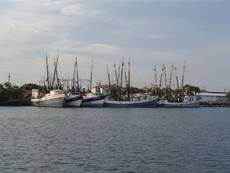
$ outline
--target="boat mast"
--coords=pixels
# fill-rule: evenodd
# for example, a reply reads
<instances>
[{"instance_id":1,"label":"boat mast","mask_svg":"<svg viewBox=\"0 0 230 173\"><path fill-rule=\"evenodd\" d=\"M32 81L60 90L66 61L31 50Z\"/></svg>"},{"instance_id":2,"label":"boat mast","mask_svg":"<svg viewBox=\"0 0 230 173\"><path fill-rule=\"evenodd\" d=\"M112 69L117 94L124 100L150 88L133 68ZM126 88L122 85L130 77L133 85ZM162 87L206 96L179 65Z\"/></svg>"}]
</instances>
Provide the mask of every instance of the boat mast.
<instances>
[{"instance_id":1,"label":"boat mast","mask_svg":"<svg viewBox=\"0 0 230 173\"><path fill-rule=\"evenodd\" d=\"M55 78L56 74L56 60L54 58L54 68L53 77L51 85L51 89L54 89L54 84L55 80L56 76Z\"/></svg>"},{"instance_id":2,"label":"boat mast","mask_svg":"<svg viewBox=\"0 0 230 173\"><path fill-rule=\"evenodd\" d=\"M90 77L90 81L89 90L90 92L92 88L92 84L93 72L93 60L91 63L91 68Z\"/></svg>"},{"instance_id":3,"label":"boat mast","mask_svg":"<svg viewBox=\"0 0 230 173\"><path fill-rule=\"evenodd\" d=\"M168 88L167 79L167 75L166 66L164 64L164 71L165 83L165 87Z\"/></svg>"},{"instance_id":4,"label":"boat mast","mask_svg":"<svg viewBox=\"0 0 230 173\"><path fill-rule=\"evenodd\" d=\"M119 85L120 79L120 74L121 76L120 72L121 74L121 68L119 63L118 68L118 87L120 87L120 83Z\"/></svg>"},{"instance_id":5,"label":"boat mast","mask_svg":"<svg viewBox=\"0 0 230 173\"><path fill-rule=\"evenodd\" d=\"M177 67L175 67L176 78L177 88L179 91L179 80L177 72Z\"/></svg>"},{"instance_id":6,"label":"boat mast","mask_svg":"<svg viewBox=\"0 0 230 173\"><path fill-rule=\"evenodd\" d=\"M173 72L174 66L173 62L172 64L170 74L169 84L169 88L171 88L172 80Z\"/></svg>"},{"instance_id":7,"label":"boat mast","mask_svg":"<svg viewBox=\"0 0 230 173\"><path fill-rule=\"evenodd\" d=\"M107 70L108 82L110 88L111 86L111 82L110 77L109 68L107 64Z\"/></svg>"},{"instance_id":8,"label":"boat mast","mask_svg":"<svg viewBox=\"0 0 230 173\"><path fill-rule=\"evenodd\" d=\"M130 79L131 81L130 77L131 79L130 74L130 60L129 58L128 65L128 84L127 88L128 92L128 100L130 101L131 88Z\"/></svg>"},{"instance_id":9,"label":"boat mast","mask_svg":"<svg viewBox=\"0 0 230 173\"><path fill-rule=\"evenodd\" d=\"M57 88L60 89L61 85L60 87L60 82L58 74L58 68L57 67L59 59L59 55L57 55L57 57L55 65L55 71L57 82Z\"/></svg>"},{"instance_id":10,"label":"boat mast","mask_svg":"<svg viewBox=\"0 0 230 173\"><path fill-rule=\"evenodd\" d=\"M181 89L183 89L184 85L184 79L185 75L186 63L184 62L183 70L182 77Z\"/></svg>"},{"instance_id":11,"label":"boat mast","mask_svg":"<svg viewBox=\"0 0 230 173\"><path fill-rule=\"evenodd\" d=\"M73 78L72 85L72 89L75 93L76 90L79 91L79 87L80 89L79 84L79 76L78 63L77 56L75 59L74 67ZM77 87L75 89L75 83L77 83ZM77 81L76 79L77 77Z\"/></svg>"},{"instance_id":12,"label":"boat mast","mask_svg":"<svg viewBox=\"0 0 230 173\"><path fill-rule=\"evenodd\" d=\"M157 80L157 68L155 64L154 68L155 80L155 85L156 87L158 83Z\"/></svg>"},{"instance_id":13,"label":"boat mast","mask_svg":"<svg viewBox=\"0 0 230 173\"><path fill-rule=\"evenodd\" d=\"M47 89L50 90L50 85L49 72L48 58L47 53L46 56L46 71L47 79L46 77L47 85Z\"/></svg>"},{"instance_id":14,"label":"boat mast","mask_svg":"<svg viewBox=\"0 0 230 173\"><path fill-rule=\"evenodd\" d=\"M79 78L79 74L78 61L76 56L76 71L77 75L76 73L77 77L77 91L80 91Z\"/></svg>"},{"instance_id":15,"label":"boat mast","mask_svg":"<svg viewBox=\"0 0 230 173\"><path fill-rule=\"evenodd\" d=\"M121 89L122 88L123 82L123 75L124 65L124 61L122 61L121 68L121 73L120 80L121 78L120 84Z\"/></svg>"},{"instance_id":16,"label":"boat mast","mask_svg":"<svg viewBox=\"0 0 230 173\"><path fill-rule=\"evenodd\" d=\"M74 65L73 77L72 82L72 91L75 92L75 88L76 76L76 63L77 57L76 57Z\"/></svg>"},{"instance_id":17,"label":"boat mast","mask_svg":"<svg viewBox=\"0 0 230 173\"><path fill-rule=\"evenodd\" d=\"M113 67L114 67L115 76L116 80L116 82L117 88L119 84L117 71L116 66L116 65L115 63Z\"/></svg>"},{"instance_id":18,"label":"boat mast","mask_svg":"<svg viewBox=\"0 0 230 173\"><path fill-rule=\"evenodd\" d=\"M160 79L159 84L159 88L163 87L162 86L162 82L164 69L164 65L163 64L161 71Z\"/></svg>"},{"instance_id":19,"label":"boat mast","mask_svg":"<svg viewBox=\"0 0 230 173\"><path fill-rule=\"evenodd\" d=\"M124 71L125 83L127 86L127 73L124 65Z\"/></svg>"}]
</instances>

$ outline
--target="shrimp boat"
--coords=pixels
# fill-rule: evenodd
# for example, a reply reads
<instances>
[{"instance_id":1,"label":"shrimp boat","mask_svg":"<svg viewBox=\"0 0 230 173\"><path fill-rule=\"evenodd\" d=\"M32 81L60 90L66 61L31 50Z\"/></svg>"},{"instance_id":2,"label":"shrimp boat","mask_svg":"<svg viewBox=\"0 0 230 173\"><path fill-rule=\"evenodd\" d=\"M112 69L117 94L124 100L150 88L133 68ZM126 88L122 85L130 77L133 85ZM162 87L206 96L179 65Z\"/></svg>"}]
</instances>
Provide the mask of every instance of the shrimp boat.
<instances>
[{"instance_id":1,"label":"shrimp boat","mask_svg":"<svg viewBox=\"0 0 230 173\"><path fill-rule=\"evenodd\" d=\"M57 58L54 63L54 72L51 81L50 76L48 62L48 58L46 54L46 66L47 78L44 82L44 89L46 89L42 92L46 94L41 94L38 89L32 89L32 94L31 103L33 106L44 107L62 107L64 106L64 102L65 94L63 90L59 89L61 86L58 76L58 72L57 68L59 56Z\"/></svg>"},{"instance_id":2,"label":"shrimp boat","mask_svg":"<svg viewBox=\"0 0 230 173\"><path fill-rule=\"evenodd\" d=\"M159 104L160 107L173 108L196 108L200 107L200 101L195 98L197 97L185 96L184 100L182 101L184 102L170 102L166 100L160 101Z\"/></svg>"},{"instance_id":3,"label":"shrimp boat","mask_svg":"<svg viewBox=\"0 0 230 173\"><path fill-rule=\"evenodd\" d=\"M117 101L105 100L105 107L119 107L117 108L122 107L135 107L142 108L140 107L147 108L152 108L157 106L157 98L155 97L150 97L150 98L142 100L138 100L124 101Z\"/></svg>"},{"instance_id":4,"label":"shrimp boat","mask_svg":"<svg viewBox=\"0 0 230 173\"><path fill-rule=\"evenodd\" d=\"M52 90L48 93L44 95L46 96L39 98L38 95L38 90L32 90L32 98L31 100L32 106L43 107L63 107L64 105L64 101L65 95L63 91L61 90Z\"/></svg>"},{"instance_id":5,"label":"shrimp boat","mask_svg":"<svg viewBox=\"0 0 230 173\"><path fill-rule=\"evenodd\" d=\"M84 95L83 98L81 106L84 107L103 107L105 102L105 96L103 95L98 95L89 93L89 95L88 93L85 97Z\"/></svg>"},{"instance_id":6,"label":"shrimp boat","mask_svg":"<svg viewBox=\"0 0 230 173\"><path fill-rule=\"evenodd\" d=\"M124 61L123 60L121 66L119 65L118 71L115 65L114 64L115 73L116 83L113 87L111 84L110 80L110 76L109 72L108 73L108 79L111 93L115 93L115 97L111 96L111 98L110 99L106 99L104 105L106 107L136 107L141 108L139 107L148 108L152 108L157 106L157 97L151 96L148 94L143 97L139 97L135 98L131 92L130 75L130 61L128 61L128 73L126 74ZM123 81L123 75L125 79L125 87L122 87ZM108 69L106 70L109 71Z\"/></svg>"},{"instance_id":7,"label":"shrimp boat","mask_svg":"<svg viewBox=\"0 0 230 173\"><path fill-rule=\"evenodd\" d=\"M78 65L77 57L76 57L74 65L74 69L72 83L72 88L66 96L65 99L65 107L80 107L82 102L83 97L81 96L80 91L79 82Z\"/></svg>"}]
</instances>

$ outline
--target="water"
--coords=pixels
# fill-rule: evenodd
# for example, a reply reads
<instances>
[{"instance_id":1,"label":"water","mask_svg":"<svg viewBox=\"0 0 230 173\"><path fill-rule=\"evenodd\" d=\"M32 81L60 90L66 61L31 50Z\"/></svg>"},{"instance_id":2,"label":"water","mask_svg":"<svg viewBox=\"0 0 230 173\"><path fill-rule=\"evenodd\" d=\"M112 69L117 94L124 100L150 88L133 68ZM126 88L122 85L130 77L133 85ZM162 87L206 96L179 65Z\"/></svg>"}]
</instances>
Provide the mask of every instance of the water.
<instances>
[{"instance_id":1,"label":"water","mask_svg":"<svg viewBox=\"0 0 230 173\"><path fill-rule=\"evenodd\" d=\"M19 107L0 107L0 172L9 173L29 172L56 173L63 172L67 173L76 172L90 172L94 173L113 172L125 172L130 173L134 172L165 173L200 173L211 172L225 173L230 170L230 109L226 108L173 109L111 109L107 108L91 109L75 109Z\"/></svg>"}]
</instances>

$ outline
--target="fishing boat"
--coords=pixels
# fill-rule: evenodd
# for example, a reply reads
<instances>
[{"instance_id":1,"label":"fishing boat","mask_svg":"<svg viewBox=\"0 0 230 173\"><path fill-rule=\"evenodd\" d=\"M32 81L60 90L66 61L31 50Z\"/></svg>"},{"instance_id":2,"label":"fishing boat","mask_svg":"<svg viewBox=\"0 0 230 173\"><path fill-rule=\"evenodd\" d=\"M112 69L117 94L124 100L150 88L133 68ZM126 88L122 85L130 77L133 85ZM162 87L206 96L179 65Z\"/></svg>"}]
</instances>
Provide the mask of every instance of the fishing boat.
<instances>
[{"instance_id":1,"label":"fishing boat","mask_svg":"<svg viewBox=\"0 0 230 173\"><path fill-rule=\"evenodd\" d=\"M64 105L64 101L65 95L63 91L61 90L52 90L48 93L44 95L46 96L39 98L35 96L38 96L38 90L34 90L32 91L33 95L32 93L33 96L31 100L32 106L45 107L63 107Z\"/></svg>"},{"instance_id":2,"label":"fishing boat","mask_svg":"<svg viewBox=\"0 0 230 173\"><path fill-rule=\"evenodd\" d=\"M128 61L128 70L126 74L124 61L123 60L120 67L120 64L117 70L115 63L114 65L114 69L116 81L116 85L111 85L110 76L109 71L107 66L109 87L110 85L110 94L111 96L105 100L104 106L107 107L135 107L152 108L157 106L157 97L151 96L148 94L145 95L140 97L134 97L134 96L131 90L130 77L131 77L130 72L130 61ZM123 87L123 77L124 75L125 83L125 87Z\"/></svg>"},{"instance_id":3,"label":"fishing boat","mask_svg":"<svg viewBox=\"0 0 230 173\"><path fill-rule=\"evenodd\" d=\"M78 66L78 62L77 57L76 57L74 65L73 77L72 82L72 88L68 93L65 98L65 107L80 107L82 102L83 97L82 97L80 92L79 77Z\"/></svg>"},{"instance_id":4,"label":"fishing boat","mask_svg":"<svg viewBox=\"0 0 230 173\"><path fill-rule=\"evenodd\" d=\"M185 96L183 102L170 102L166 100L159 101L159 103L158 103L160 107L173 108L195 108L200 107L200 101L195 98L197 97Z\"/></svg>"},{"instance_id":5,"label":"fishing boat","mask_svg":"<svg viewBox=\"0 0 230 173\"><path fill-rule=\"evenodd\" d=\"M60 81L58 77L58 72L57 68L59 57L58 55L57 58L54 63L54 72L52 78L52 80L50 77L48 61L48 57L46 54L46 70L47 76L46 80L43 81L44 85L43 90L40 94L38 89L33 89L32 92L31 104L34 106L43 107L63 107L64 105L64 101L65 95L64 91L60 89L61 87Z\"/></svg>"},{"instance_id":6,"label":"fishing boat","mask_svg":"<svg viewBox=\"0 0 230 173\"><path fill-rule=\"evenodd\" d=\"M105 96L103 95L98 95L89 93L89 95L88 93L85 97L84 95L83 98L81 105L83 107L103 107L104 105L105 100Z\"/></svg>"},{"instance_id":7,"label":"fishing boat","mask_svg":"<svg viewBox=\"0 0 230 173\"><path fill-rule=\"evenodd\" d=\"M139 100L123 101L119 101L105 100L105 104L104 102L105 107L115 107L113 108L118 107L116 108L123 107L136 107L141 108L139 107L146 108L152 108L157 106L157 98L155 97L151 97L143 100Z\"/></svg>"}]
</instances>

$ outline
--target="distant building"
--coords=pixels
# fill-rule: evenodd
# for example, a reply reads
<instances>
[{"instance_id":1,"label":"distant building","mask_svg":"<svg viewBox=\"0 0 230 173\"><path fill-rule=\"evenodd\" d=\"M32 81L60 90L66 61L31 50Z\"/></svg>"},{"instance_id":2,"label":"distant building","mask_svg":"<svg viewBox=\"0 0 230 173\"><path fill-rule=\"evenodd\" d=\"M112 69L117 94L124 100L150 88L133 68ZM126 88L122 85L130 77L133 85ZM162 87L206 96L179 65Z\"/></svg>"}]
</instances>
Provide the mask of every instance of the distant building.
<instances>
[{"instance_id":1,"label":"distant building","mask_svg":"<svg viewBox=\"0 0 230 173\"><path fill-rule=\"evenodd\" d=\"M226 93L224 92L200 92L202 93L198 93L197 95L200 99L200 103L203 104L218 104L227 103Z\"/></svg>"}]
</instances>

